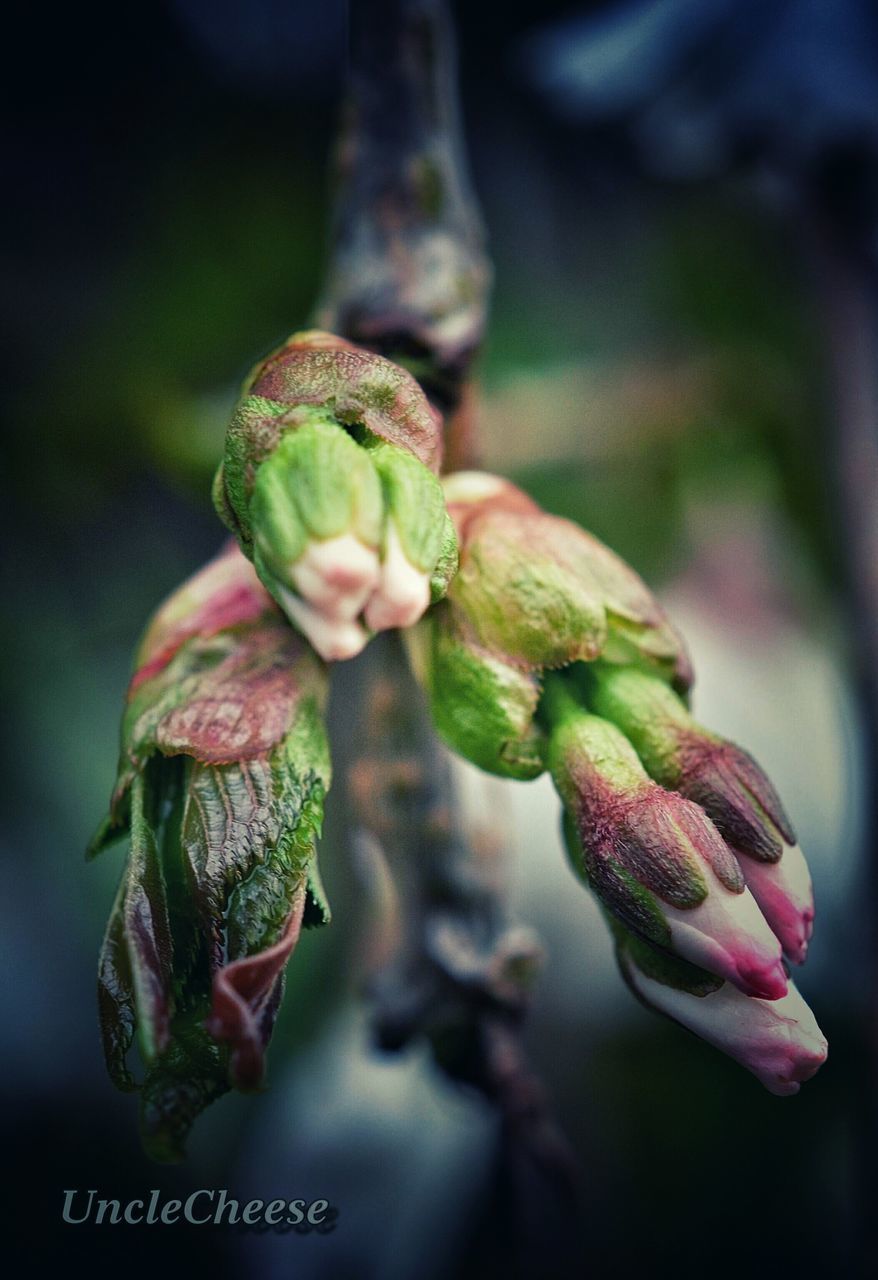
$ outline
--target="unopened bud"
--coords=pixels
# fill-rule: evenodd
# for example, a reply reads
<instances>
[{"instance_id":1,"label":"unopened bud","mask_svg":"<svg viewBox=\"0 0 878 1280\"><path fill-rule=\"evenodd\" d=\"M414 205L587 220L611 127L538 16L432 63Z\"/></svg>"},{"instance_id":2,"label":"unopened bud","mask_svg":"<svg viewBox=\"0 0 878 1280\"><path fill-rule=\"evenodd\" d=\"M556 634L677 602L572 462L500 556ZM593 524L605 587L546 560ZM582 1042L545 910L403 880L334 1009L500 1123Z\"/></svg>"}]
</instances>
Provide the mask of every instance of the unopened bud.
<instances>
[{"instance_id":1,"label":"unopened bud","mask_svg":"<svg viewBox=\"0 0 878 1280\"><path fill-rule=\"evenodd\" d=\"M225 455L213 489L217 509L257 568L260 578L291 620L326 660L350 658L364 647L372 631L411 625L444 590L456 564L456 546L440 486L433 473L440 456L440 424L412 376L385 359L317 331L297 335L253 372L227 432Z\"/></svg>"},{"instance_id":2,"label":"unopened bud","mask_svg":"<svg viewBox=\"0 0 878 1280\"><path fill-rule=\"evenodd\" d=\"M660 678L641 670L597 663L582 676L589 707L618 726L634 747L651 778L700 805L738 855L747 883L789 958L796 963L804 961L814 913L810 879L789 820L772 784L748 752L697 724L676 694Z\"/></svg>"},{"instance_id":3,"label":"unopened bud","mask_svg":"<svg viewBox=\"0 0 878 1280\"><path fill-rule=\"evenodd\" d=\"M616 727L600 717L584 712L570 695L562 677L553 677L547 684L544 699L545 714L551 723L548 765L568 814L574 867L586 877L608 909L629 928L696 965L730 981L746 994L777 1000L788 987L779 944L745 886L739 865L704 812L696 805L650 780L630 743Z\"/></svg>"},{"instance_id":4,"label":"unopened bud","mask_svg":"<svg viewBox=\"0 0 878 1280\"><path fill-rule=\"evenodd\" d=\"M365 612L365 623L375 631L390 627L407 627L418 620L431 602L442 597L457 566L457 541L446 509L444 495L438 479L405 449L383 442L374 442L368 450L380 479L386 512L385 551L380 581Z\"/></svg>"},{"instance_id":5,"label":"unopened bud","mask_svg":"<svg viewBox=\"0 0 878 1280\"><path fill-rule=\"evenodd\" d=\"M534 718L541 691L539 681L530 673L512 665L484 649L473 638L452 605L447 600L435 608L407 637L413 668L428 697L435 727L447 744L465 758L488 772L522 780L534 778L543 771L543 735Z\"/></svg>"},{"instance_id":6,"label":"unopened bud","mask_svg":"<svg viewBox=\"0 0 878 1280\"><path fill-rule=\"evenodd\" d=\"M460 567L449 592L481 643L499 656L534 669L552 669L605 656L616 662L639 658L686 685L692 677L682 643L642 580L613 552L570 521L547 514L513 484L485 473L461 472L444 479L445 492L460 544Z\"/></svg>"},{"instance_id":7,"label":"unopened bud","mask_svg":"<svg viewBox=\"0 0 878 1280\"><path fill-rule=\"evenodd\" d=\"M771 1093L782 1097L798 1093L801 1084L812 1077L827 1058L827 1042L806 1002L792 983L783 997L773 1000L748 997L727 982L718 985L704 979L708 976L665 955L619 927L614 929L620 966L632 990L645 1004L675 1020L752 1072Z\"/></svg>"}]
</instances>

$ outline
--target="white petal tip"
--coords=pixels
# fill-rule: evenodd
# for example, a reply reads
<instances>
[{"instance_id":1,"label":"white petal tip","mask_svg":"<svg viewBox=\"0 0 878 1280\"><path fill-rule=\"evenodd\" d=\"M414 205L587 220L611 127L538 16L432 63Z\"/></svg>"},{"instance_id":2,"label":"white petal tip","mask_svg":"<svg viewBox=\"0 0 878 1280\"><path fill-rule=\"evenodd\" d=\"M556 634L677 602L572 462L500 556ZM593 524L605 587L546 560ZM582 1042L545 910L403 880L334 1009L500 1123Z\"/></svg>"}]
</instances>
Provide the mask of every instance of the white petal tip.
<instances>
[{"instance_id":1,"label":"white petal tip","mask_svg":"<svg viewBox=\"0 0 878 1280\"><path fill-rule=\"evenodd\" d=\"M385 556L381 569L380 583L366 607L365 616L366 624L375 631L414 625L429 606L430 594L429 575L415 568L405 555L395 525L389 521L386 541Z\"/></svg>"},{"instance_id":2,"label":"white petal tip","mask_svg":"<svg viewBox=\"0 0 878 1280\"><path fill-rule=\"evenodd\" d=\"M283 592L280 603L289 618L308 640L322 659L328 662L346 660L354 657L362 651L368 641L368 633L356 623L336 620L327 617L289 592Z\"/></svg>"},{"instance_id":3,"label":"white petal tip","mask_svg":"<svg viewBox=\"0 0 878 1280\"><path fill-rule=\"evenodd\" d=\"M335 538L310 543L301 557L290 568L290 577L300 595L317 610L338 621L352 621L361 611L380 578L381 568L376 552L365 546L350 533Z\"/></svg>"},{"instance_id":4,"label":"white petal tip","mask_svg":"<svg viewBox=\"0 0 878 1280\"><path fill-rule=\"evenodd\" d=\"M786 846L779 861L772 863L760 862L744 856L740 860L748 886L773 931L780 941L785 955L790 962L797 965L804 964L813 930L814 914L813 895L810 876L806 862L798 846Z\"/></svg>"}]
</instances>

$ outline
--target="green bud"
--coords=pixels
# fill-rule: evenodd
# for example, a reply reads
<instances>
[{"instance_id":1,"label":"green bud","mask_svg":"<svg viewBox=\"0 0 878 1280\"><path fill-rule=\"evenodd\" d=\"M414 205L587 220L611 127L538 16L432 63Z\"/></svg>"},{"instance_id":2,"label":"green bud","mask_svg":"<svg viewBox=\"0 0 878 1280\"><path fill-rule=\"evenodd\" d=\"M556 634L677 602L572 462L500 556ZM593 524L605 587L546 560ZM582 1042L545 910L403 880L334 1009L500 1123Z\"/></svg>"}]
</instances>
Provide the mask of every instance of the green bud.
<instances>
[{"instance_id":1,"label":"green bud","mask_svg":"<svg viewBox=\"0 0 878 1280\"><path fill-rule=\"evenodd\" d=\"M534 667L556 667L580 660L592 660L602 651L606 638L606 619L603 604L590 578L577 563L574 545L579 533L572 524L540 514L534 518L495 509L468 529L458 573L449 591L453 602L466 616L480 642L495 653Z\"/></svg>"},{"instance_id":2,"label":"green bud","mask_svg":"<svg viewBox=\"0 0 878 1280\"><path fill-rule=\"evenodd\" d=\"M283 581L311 541L323 541L349 532L366 546L376 550L381 542L382 522L381 483L368 453L360 447L344 429L319 415L282 439L269 459L258 468L249 513L255 535L256 569Z\"/></svg>"},{"instance_id":3,"label":"green bud","mask_svg":"<svg viewBox=\"0 0 878 1280\"><path fill-rule=\"evenodd\" d=\"M439 555L430 580L430 593L431 603L435 603L445 597L451 582L458 569L459 561L458 541L453 521L446 512L443 522Z\"/></svg>"},{"instance_id":4,"label":"green bud","mask_svg":"<svg viewBox=\"0 0 878 1280\"><path fill-rule=\"evenodd\" d=\"M380 441L368 443L368 452L380 479L387 517L394 522L406 557L415 568L425 573L433 573L440 559L448 534L448 518L442 488L437 478L406 450Z\"/></svg>"},{"instance_id":5,"label":"green bud","mask_svg":"<svg viewBox=\"0 0 878 1280\"><path fill-rule=\"evenodd\" d=\"M453 750L487 772L523 780L537 777L543 770L543 736L534 719L540 692L538 678L487 652L467 634L452 606L447 602L436 607L407 637L414 670L427 692L436 729Z\"/></svg>"},{"instance_id":6,"label":"green bud","mask_svg":"<svg viewBox=\"0 0 878 1280\"><path fill-rule=\"evenodd\" d=\"M461 546L459 571L449 592L483 646L517 664L535 668L555 669L600 657L610 661L640 663L662 672L682 689L692 681L684 647L654 597L636 573L603 544L571 522L545 513L515 485L485 473L463 472L444 478L444 488Z\"/></svg>"},{"instance_id":7,"label":"green bud","mask_svg":"<svg viewBox=\"0 0 878 1280\"><path fill-rule=\"evenodd\" d=\"M457 564L454 533L434 471L439 462L440 421L409 374L380 357L317 331L296 335L252 372L227 432L224 457L214 485L214 504L277 603L326 661L352 657L363 648L371 631L412 625L445 590Z\"/></svg>"}]
</instances>

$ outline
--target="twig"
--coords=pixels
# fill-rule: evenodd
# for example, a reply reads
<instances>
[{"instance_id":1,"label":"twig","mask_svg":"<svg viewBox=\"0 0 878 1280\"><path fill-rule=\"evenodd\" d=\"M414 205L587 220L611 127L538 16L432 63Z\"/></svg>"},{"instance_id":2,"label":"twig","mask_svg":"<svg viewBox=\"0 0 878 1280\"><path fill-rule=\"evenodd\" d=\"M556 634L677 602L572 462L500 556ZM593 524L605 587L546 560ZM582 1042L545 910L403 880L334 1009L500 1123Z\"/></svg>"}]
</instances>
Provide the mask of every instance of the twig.
<instances>
[{"instance_id":1,"label":"twig","mask_svg":"<svg viewBox=\"0 0 878 1280\"><path fill-rule=\"evenodd\" d=\"M455 50L449 18L443 0L371 0L351 6L350 94L338 152L338 191L332 256L323 297L317 309L317 322L408 366L442 413L454 414L461 405L464 385L483 335L491 276L482 224L466 170L455 88Z\"/></svg>"}]
</instances>

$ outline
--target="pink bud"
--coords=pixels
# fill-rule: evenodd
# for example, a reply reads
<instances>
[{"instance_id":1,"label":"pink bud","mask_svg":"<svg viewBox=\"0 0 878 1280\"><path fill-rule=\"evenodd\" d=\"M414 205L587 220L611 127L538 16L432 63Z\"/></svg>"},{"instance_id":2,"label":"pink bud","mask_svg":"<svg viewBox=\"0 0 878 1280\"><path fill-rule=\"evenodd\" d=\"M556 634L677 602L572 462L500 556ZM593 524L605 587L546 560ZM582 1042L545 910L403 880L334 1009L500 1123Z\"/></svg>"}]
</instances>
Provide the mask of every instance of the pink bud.
<instances>
[{"instance_id":1,"label":"pink bud","mask_svg":"<svg viewBox=\"0 0 878 1280\"><path fill-rule=\"evenodd\" d=\"M688 961L734 984L747 996L776 1001L788 990L781 945L745 885L740 865L706 814L696 804L650 781L629 741L610 723L580 710L560 676L546 682L543 701L555 722L546 760L575 828L574 860L611 913L630 929Z\"/></svg>"},{"instance_id":2,"label":"pink bud","mask_svg":"<svg viewBox=\"0 0 878 1280\"><path fill-rule=\"evenodd\" d=\"M749 890L738 893L729 890L705 867L710 892L698 906L682 909L663 903L662 912L670 927L672 950L692 963L732 982L745 996L774 1001L786 996L788 983L781 956L781 947Z\"/></svg>"},{"instance_id":3,"label":"pink bud","mask_svg":"<svg viewBox=\"0 0 878 1280\"><path fill-rule=\"evenodd\" d=\"M786 845L779 861L765 862L742 856L740 862L748 887L791 962L798 965L804 963L813 927L814 907L811 880L807 865L799 847Z\"/></svg>"},{"instance_id":4,"label":"pink bud","mask_svg":"<svg viewBox=\"0 0 878 1280\"><path fill-rule=\"evenodd\" d=\"M668 986L644 975L633 963L628 963L627 975L636 992L645 1002L680 1023L751 1071L770 1092L781 1097L798 1093L801 1084L815 1074L827 1057L827 1042L807 1004L792 983L783 999L771 1001L747 997L728 983L706 995L700 996Z\"/></svg>"}]
</instances>

